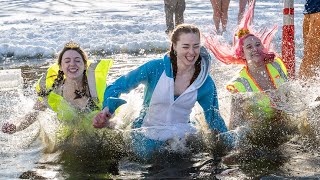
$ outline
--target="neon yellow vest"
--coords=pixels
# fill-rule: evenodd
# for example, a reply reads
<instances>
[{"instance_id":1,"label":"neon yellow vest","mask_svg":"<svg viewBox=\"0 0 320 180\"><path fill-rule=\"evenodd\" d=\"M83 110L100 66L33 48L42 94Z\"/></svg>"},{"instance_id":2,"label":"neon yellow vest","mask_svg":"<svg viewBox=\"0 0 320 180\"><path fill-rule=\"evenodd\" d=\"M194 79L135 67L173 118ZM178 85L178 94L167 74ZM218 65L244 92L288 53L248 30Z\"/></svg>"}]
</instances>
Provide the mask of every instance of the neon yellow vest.
<instances>
[{"instance_id":1,"label":"neon yellow vest","mask_svg":"<svg viewBox=\"0 0 320 180\"><path fill-rule=\"evenodd\" d=\"M257 107L261 110L266 111L264 112L269 113L273 112L273 110L270 105L270 100L268 96L263 94L263 91L254 80L248 72L247 68L245 66L240 72L239 77L231 83L227 85L227 90L228 90L233 93L243 92L241 93L250 92L261 92L261 96L255 98L258 100L256 102L258 106ZM288 79L288 75L287 70L284 64L281 60L280 58L276 58L274 62L270 63L267 64L267 70L269 73L270 78L276 88L277 88Z\"/></svg>"},{"instance_id":2,"label":"neon yellow vest","mask_svg":"<svg viewBox=\"0 0 320 180\"><path fill-rule=\"evenodd\" d=\"M79 110L71 106L62 96L58 94L53 91L51 91L47 97L39 97L39 99L45 102L49 108L56 112L58 119L69 125L70 126L63 126L57 133L65 137L69 135L73 127L70 127L73 125L77 127L84 128L92 127L92 119L102 108L103 99L104 93L106 87L106 83L108 72L114 62L110 59L103 59L96 63L88 62L88 65L86 73L88 81L89 90L91 95L91 97L99 109L99 110L88 112L79 112ZM48 91L52 86L58 74L59 68L59 64L55 64L48 68L47 72L39 79L35 89L38 93L42 91Z\"/></svg>"}]
</instances>

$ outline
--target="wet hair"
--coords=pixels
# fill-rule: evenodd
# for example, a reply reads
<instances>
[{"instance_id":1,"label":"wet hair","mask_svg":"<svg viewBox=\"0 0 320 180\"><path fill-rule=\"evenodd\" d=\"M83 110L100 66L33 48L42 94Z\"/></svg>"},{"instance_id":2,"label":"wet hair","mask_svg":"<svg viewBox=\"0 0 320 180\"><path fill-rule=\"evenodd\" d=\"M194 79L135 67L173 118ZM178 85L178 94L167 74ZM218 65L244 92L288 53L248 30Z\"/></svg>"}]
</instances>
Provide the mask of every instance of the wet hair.
<instances>
[{"instance_id":1,"label":"wet hair","mask_svg":"<svg viewBox=\"0 0 320 180\"><path fill-rule=\"evenodd\" d=\"M65 52L69 50L73 50L78 52L82 58L84 63L85 68L87 67L88 57L84 51L80 46L80 45L72 41L70 41L64 45L64 47L61 51L58 56L58 65L61 66L62 58ZM53 76L57 76L51 88L48 90L44 92L41 91L38 95L42 97L48 96L52 90L53 90L58 87L62 84L64 79L64 75L63 71L59 69L58 74L56 75L51 76L48 78L52 78ZM88 82L86 74L86 70L84 70L83 75L82 85L83 89L81 91L77 90L75 92L76 96L75 100L77 98L81 98L81 97L86 95L90 92L87 92L88 86Z\"/></svg>"},{"instance_id":2,"label":"wet hair","mask_svg":"<svg viewBox=\"0 0 320 180\"><path fill-rule=\"evenodd\" d=\"M180 24L172 31L171 38L171 45L169 53L170 59L172 66L173 70L173 74L174 80L176 79L177 69L178 71L177 60L177 56L175 51L174 50L173 46L180 40L180 36L183 34L187 34L191 33L196 34L199 36L200 39L201 36L199 28L198 29L195 25L189 24ZM190 81L190 85L193 83L200 73L201 69L201 57L199 56L195 64L195 71Z\"/></svg>"}]
</instances>

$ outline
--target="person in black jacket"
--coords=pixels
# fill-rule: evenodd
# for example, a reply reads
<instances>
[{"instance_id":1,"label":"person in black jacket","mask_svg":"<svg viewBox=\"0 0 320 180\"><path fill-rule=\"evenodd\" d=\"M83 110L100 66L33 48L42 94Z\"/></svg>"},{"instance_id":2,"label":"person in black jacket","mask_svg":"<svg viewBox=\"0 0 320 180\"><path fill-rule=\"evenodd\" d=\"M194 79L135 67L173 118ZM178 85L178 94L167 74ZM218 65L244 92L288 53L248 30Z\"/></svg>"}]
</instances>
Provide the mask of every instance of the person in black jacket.
<instances>
[{"instance_id":1,"label":"person in black jacket","mask_svg":"<svg viewBox=\"0 0 320 180\"><path fill-rule=\"evenodd\" d=\"M184 16L185 6L186 8L185 0L164 0L165 7L166 23L167 28L165 32L169 35L177 25L185 23L184 22ZM175 17L175 21L174 19Z\"/></svg>"}]
</instances>

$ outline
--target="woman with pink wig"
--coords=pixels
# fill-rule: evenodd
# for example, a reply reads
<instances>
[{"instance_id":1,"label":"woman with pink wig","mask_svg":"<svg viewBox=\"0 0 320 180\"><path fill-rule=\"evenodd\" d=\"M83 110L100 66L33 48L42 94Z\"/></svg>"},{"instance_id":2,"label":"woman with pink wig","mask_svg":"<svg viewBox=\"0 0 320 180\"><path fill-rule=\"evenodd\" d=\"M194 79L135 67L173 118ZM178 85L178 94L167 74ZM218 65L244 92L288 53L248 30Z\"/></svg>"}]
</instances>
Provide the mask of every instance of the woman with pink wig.
<instances>
[{"instance_id":1,"label":"woman with pink wig","mask_svg":"<svg viewBox=\"0 0 320 180\"><path fill-rule=\"evenodd\" d=\"M240 92L261 92L265 95L268 95L268 92L272 91L278 88L283 82L287 81L287 70L284 64L277 54L271 50L270 45L272 39L278 26L275 25L272 29L268 31L265 29L259 32L255 32L249 25L252 19L254 8L254 0L249 7L237 29L236 30L233 46L222 43L214 37L206 37L206 47L214 54L217 59L226 64L240 64L244 65L238 76L232 82L227 85L227 89L234 94ZM269 98L262 98L257 101L258 106L263 106L263 110L269 114L273 110L271 102ZM235 121L232 113L230 123L230 129L232 129L239 125ZM235 95L232 101L232 106L235 106Z\"/></svg>"}]
</instances>

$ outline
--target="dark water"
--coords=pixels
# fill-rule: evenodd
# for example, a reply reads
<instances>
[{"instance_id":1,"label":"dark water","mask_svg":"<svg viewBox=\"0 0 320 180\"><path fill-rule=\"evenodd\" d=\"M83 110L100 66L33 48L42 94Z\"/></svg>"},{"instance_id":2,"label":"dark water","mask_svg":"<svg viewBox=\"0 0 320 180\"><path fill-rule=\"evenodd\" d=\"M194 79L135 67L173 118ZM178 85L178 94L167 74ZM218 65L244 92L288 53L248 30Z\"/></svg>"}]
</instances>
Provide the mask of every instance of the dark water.
<instances>
[{"instance_id":1,"label":"dark water","mask_svg":"<svg viewBox=\"0 0 320 180\"><path fill-rule=\"evenodd\" d=\"M16 179L20 178L33 179L108 179L112 178L127 179L257 179L320 179L320 157L319 120L320 106L315 106L312 110L313 121L306 125L299 122L294 122L289 118L281 113L273 118L256 121L250 125L252 129L240 143L237 149L231 149L218 142L214 136L205 134L204 138L189 139L178 154L170 149L156 154L149 162L141 162L130 152L130 142L123 136L125 131L117 131L103 130L88 134L86 131L78 131L64 143L53 151L47 151L47 144L42 141L47 140L50 133L45 135L41 132L55 129L53 119L48 113L41 117L40 123L37 122L24 131L11 135L0 133L1 145L0 155L2 160L0 166L0 179ZM24 81L23 91L12 90L8 91L0 91L2 101L0 115L0 123L25 113L31 108L30 102L35 100L33 85L40 76L53 61L49 60L32 60L20 65L2 65L2 69L15 68L21 68ZM123 64L110 71L110 78L116 78L122 73L116 69L120 68L128 71L150 57L125 57L121 59L117 56ZM293 118L297 121L303 119L303 115ZM47 128L42 127L44 121ZM182 144L173 144L177 146ZM20 103L24 105L16 105Z\"/></svg>"}]
</instances>

